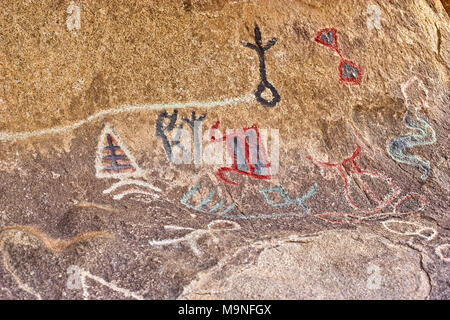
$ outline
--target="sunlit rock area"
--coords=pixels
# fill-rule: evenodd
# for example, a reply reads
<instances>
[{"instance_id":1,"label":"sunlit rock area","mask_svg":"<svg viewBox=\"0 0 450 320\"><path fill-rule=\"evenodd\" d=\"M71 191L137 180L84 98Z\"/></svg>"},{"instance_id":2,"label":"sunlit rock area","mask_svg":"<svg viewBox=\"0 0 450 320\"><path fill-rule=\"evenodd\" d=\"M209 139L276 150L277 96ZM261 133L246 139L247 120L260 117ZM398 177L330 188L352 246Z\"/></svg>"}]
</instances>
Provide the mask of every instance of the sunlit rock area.
<instances>
[{"instance_id":1,"label":"sunlit rock area","mask_svg":"<svg viewBox=\"0 0 450 320\"><path fill-rule=\"evenodd\" d=\"M0 1L0 299L340 299L450 299L449 110L450 25L448 1L430 0L336 0L244 0L18 1Z\"/></svg>"}]
</instances>

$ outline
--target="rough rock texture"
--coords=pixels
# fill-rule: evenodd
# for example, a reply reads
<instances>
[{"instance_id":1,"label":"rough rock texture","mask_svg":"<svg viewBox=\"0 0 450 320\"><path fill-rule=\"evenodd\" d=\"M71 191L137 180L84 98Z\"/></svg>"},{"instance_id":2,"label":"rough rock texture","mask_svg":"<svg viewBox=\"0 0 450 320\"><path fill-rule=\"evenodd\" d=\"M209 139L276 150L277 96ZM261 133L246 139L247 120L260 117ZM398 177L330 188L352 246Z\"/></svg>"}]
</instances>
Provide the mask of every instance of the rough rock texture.
<instances>
[{"instance_id":1,"label":"rough rock texture","mask_svg":"<svg viewBox=\"0 0 450 320\"><path fill-rule=\"evenodd\" d=\"M450 299L449 140L449 108L450 22L443 5L439 0L383 1L252 0L78 1L4 1L0 3L0 299L107 299L245 298L308 299L317 298ZM212 164L204 161L234 151L238 160ZM244 148L257 145L258 161ZM195 135L177 137L180 128ZM227 149L234 140L242 144ZM177 163L182 154L188 163ZM236 131L221 138L227 129ZM201 130L192 120L200 120Z\"/></svg>"},{"instance_id":2,"label":"rough rock texture","mask_svg":"<svg viewBox=\"0 0 450 320\"><path fill-rule=\"evenodd\" d=\"M427 274L420 267L420 254L408 248L392 244L381 237L368 233L347 230L343 231L322 231L319 235L297 238L294 234L284 239L257 242L238 250L232 257L228 257L223 261L219 261L218 265L204 273L199 274L199 279L187 286L180 298L209 299L247 299L270 299L274 297L289 299L404 299L412 298L423 299L427 297L431 288ZM369 269L360 267L373 264ZM378 272L380 277L376 278Z\"/></svg>"}]
</instances>

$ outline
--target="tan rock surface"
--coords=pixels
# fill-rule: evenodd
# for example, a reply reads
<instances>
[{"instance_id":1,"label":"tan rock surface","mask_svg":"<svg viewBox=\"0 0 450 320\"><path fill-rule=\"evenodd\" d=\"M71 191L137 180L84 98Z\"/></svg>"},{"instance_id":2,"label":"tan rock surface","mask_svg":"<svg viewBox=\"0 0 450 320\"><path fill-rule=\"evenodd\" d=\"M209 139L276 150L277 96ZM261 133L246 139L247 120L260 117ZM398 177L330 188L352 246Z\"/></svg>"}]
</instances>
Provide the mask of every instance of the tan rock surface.
<instances>
[{"instance_id":1,"label":"tan rock surface","mask_svg":"<svg viewBox=\"0 0 450 320\"><path fill-rule=\"evenodd\" d=\"M2 1L0 12L0 299L42 298L59 299L131 298L169 299L193 297L211 281L218 292L208 297L275 298L412 298L449 299L449 251L449 106L450 28L449 17L440 1L358 1L268 0L72 1ZM256 126L261 134L268 132L267 154L271 175L248 162L230 174L231 163L194 165L194 147L190 153L191 164L172 164L163 137L167 133L174 156L181 150L173 141L180 124L189 134L191 117L202 118L200 138L216 126L221 132ZM218 137L201 139L205 155L228 151ZM385 279L378 290L367 289L366 283L377 267ZM300 238L314 234L322 235L307 243L285 242L289 237ZM249 261L232 259L238 253L250 252ZM255 91L261 82L266 86L258 101ZM256 23L261 34L261 47L257 45ZM281 98L267 93L272 85ZM279 137L278 162L274 148ZM249 285L234 288L242 280ZM273 258L279 261L264 269ZM237 156L246 157L242 148Z\"/></svg>"},{"instance_id":2,"label":"tan rock surface","mask_svg":"<svg viewBox=\"0 0 450 320\"><path fill-rule=\"evenodd\" d=\"M228 257L210 270L199 274L198 279L185 288L180 298L186 299L270 299L277 297L284 299L426 299L431 288L427 274L421 268L420 255L409 248L392 244L381 237L349 230L344 231L324 231L315 236L299 237L294 234L283 239L272 239L268 241L261 241L239 249L232 257Z\"/></svg>"}]
</instances>

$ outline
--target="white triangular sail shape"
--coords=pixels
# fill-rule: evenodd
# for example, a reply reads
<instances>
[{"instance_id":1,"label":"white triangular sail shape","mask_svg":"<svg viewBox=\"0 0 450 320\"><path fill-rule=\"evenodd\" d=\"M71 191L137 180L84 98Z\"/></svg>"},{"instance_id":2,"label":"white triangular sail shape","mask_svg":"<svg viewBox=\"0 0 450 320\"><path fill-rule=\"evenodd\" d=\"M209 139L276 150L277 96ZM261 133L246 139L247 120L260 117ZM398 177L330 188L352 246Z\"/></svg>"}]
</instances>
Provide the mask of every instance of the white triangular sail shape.
<instances>
[{"instance_id":1,"label":"white triangular sail shape","mask_svg":"<svg viewBox=\"0 0 450 320\"><path fill-rule=\"evenodd\" d=\"M107 178L124 179L132 177L141 177L144 175L144 171L138 166L134 158L126 146L121 140L119 136L115 133L110 125L106 125L99 138L95 165L96 169L96 178Z\"/></svg>"}]
</instances>

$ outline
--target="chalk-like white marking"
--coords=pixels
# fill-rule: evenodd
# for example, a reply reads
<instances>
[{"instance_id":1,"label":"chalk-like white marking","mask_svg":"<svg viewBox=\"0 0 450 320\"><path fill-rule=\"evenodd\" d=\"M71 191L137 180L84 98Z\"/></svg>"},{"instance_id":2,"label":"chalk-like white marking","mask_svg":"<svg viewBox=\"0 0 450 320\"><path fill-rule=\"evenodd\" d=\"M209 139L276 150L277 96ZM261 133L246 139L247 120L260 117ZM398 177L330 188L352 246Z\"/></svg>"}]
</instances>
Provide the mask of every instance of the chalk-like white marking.
<instances>
[{"instance_id":1,"label":"chalk-like white marking","mask_svg":"<svg viewBox=\"0 0 450 320\"><path fill-rule=\"evenodd\" d=\"M197 245L197 241L204 235L208 234L211 232L209 230L199 229L191 232L185 236L184 237L171 239L159 240L149 241L150 246L151 245L155 245L160 246L180 243L184 242L188 243L191 249L196 256L200 256L203 254L200 250Z\"/></svg>"},{"instance_id":2,"label":"chalk-like white marking","mask_svg":"<svg viewBox=\"0 0 450 320\"><path fill-rule=\"evenodd\" d=\"M66 24L68 30L71 31L75 29L80 31L81 27L81 11L80 7L74 4L74 2L71 2L71 3L65 12L70 15L67 17Z\"/></svg>"},{"instance_id":3,"label":"chalk-like white marking","mask_svg":"<svg viewBox=\"0 0 450 320\"><path fill-rule=\"evenodd\" d=\"M137 185L148 188L155 191L159 192L163 191L162 190L144 181L129 179L125 179L119 181L115 183L109 188L103 191L104 194L108 194L120 187L127 185Z\"/></svg>"},{"instance_id":4,"label":"chalk-like white marking","mask_svg":"<svg viewBox=\"0 0 450 320\"><path fill-rule=\"evenodd\" d=\"M136 160L128 149L126 145L122 142L119 136L114 131L110 125L106 125L102 131L99 138L97 149L97 154L95 163L96 173L96 178L113 178L122 179L132 177L143 177L145 172L138 166ZM107 139L107 135L109 135L116 140L119 147L125 154L134 170L133 172L105 172L104 167L102 163L102 159L104 156L103 151L105 147L105 140Z\"/></svg>"},{"instance_id":5,"label":"chalk-like white marking","mask_svg":"<svg viewBox=\"0 0 450 320\"><path fill-rule=\"evenodd\" d=\"M417 81L419 87L423 90L425 94L425 98L423 102L425 106L426 105L429 97L429 92L422 80L415 76L412 76L408 81L401 85L401 91L404 97L405 103L408 107L410 103L409 97L407 91L406 91L408 87L412 85L413 82Z\"/></svg>"},{"instance_id":6,"label":"chalk-like white marking","mask_svg":"<svg viewBox=\"0 0 450 320\"><path fill-rule=\"evenodd\" d=\"M213 239L214 243L218 241L214 234L220 231L233 231L241 229L240 225L235 222L228 221L224 220L215 220L208 224L206 229L195 229L187 227L183 227L174 225L168 225L164 226L165 229L180 230L187 230L192 231L183 237L179 238L159 240L155 240L149 241L149 244L159 246L175 244L185 242L189 245L194 254L199 257L202 255L202 251L198 247L198 240L205 235L210 235ZM225 224L232 227L220 227L220 224Z\"/></svg>"},{"instance_id":7,"label":"chalk-like white marking","mask_svg":"<svg viewBox=\"0 0 450 320\"><path fill-rule=\"evenodd\" d=\"M197 230L189 227L183 227L175 225L166 225L165 224L164 229L175 230L191 230L189 231Z\"/></svg>"},{"instance_id":8,"label":"chalk-like white marking","mask_svg":"<svg viewBox=\"0 0 450 320\"><path fill-rule=\"evenodd\" d=\"M148 197L145 195L140 194L136 194L129 198L132 199L130 200L137 201L149 204L153 202L154 200L154 196L152 197Z\"/></svg>"},{"instance_id":9,"label":"chalk-like white marking","mask_svg":"<svg viewBox=\"0 0 450 320\"><path fill-rule=\"evenodd\" d=\"M66 283L66 287L70 290L78 290L82 289L83 285L82 283L82 279L79 266L72 265L67 268L67 274L69 274L69 276L67 279Z\"/></svg>"},{"instance_id":10,"label":"chalk-like white marking","mask_svg":"<svg viewBox=\"0 0 450 320\"><path fill-rule=\"evenodd\" d=\"M3 265L6 270L13 278L17 284L19 288L27 292L32 295L33 295L39 300L43 300L40 294L32 289L31 287L26 284L22 282L18 275L16 275L14 267L11 263L11 259L5 247L6 242L14 238L19 238L22 234L22 232L16 233L17 231L10 230L12 231L6 232L10 236L6 237L2 234L0 234L0 251L2 255Z\"/></svg>"},{"instance_id":11,"label":"chalk-like white marking","mask_svg":"<svg viewBox=\"0 0 450 320\"><path fill-rule=\"evenodd\" d=\"M427 240L428 241L432 240L438 233L437 231L430 227L420 225L420 224L413 222L398 220L390 219L392 220L388 220L381 222L384 227L389 231L393 233L401 235L412 236L416 235L421 237ZM388 224L402 224L409 225L413 226L417 228L417 230L413 232L400 232L393 229L389 228ZM426 235L423 231L431 231L431 235Z\"/></svg>"},{"instance_id":12,"label":"chalk-like white marking","mask_svg":"<svg viewBox=\"0 0 450 320\"><path fill-rule=\"evenodd\" d=\"M143 297L123 288L121 288L111 283L107 282L103 279L97 276L90 274L90 273L83 270L83 273L88 277L113 290L122 294L127 297L131 297L138 300L144 300L144 298Z\"/></svg>"},{"instance_id":13,"label":"chalk-like white marking","mask_svg":"<svg viewBox=\"0 0 450 320\"><path fill-rule=\"evenodd\" d=\"M129 105L119 107L114 109L104 110L94 114L83 120L81 120L69 125L25 132L10 133L6 132L0 132L0 141L3 142L22 140L43 135L52 134L59 134L71 131L93 121L109 115L114 115L124 113L133 113L143 111L151 111L169 109L183 109L192 107L207 108L212 108L224 106L229 106L244 102L249 102L254 100L253 95L246 95L240 97L227 99L218 101L200 102L199 101L161 104L144 104L131 106Z\"/></svg>"},{"instance_id":14,"label":"chalk-like white marking","mask_svg":"<svg viewBox=\"0 0 450 320\"><path fill-rule=\"evenodd\" d=\"M72 290L83 289L83 298L88 301L89 297L89 293L88 291L89 287L86 283L86 278L89 278L113 290L122 294L126 297L131 297L138 300L145 300L142 296L108 282L101 278L92 274L91 273L80 268L77 266L73 265L69 267L67 272L70 274L71 273L67 282L68 288ZM77 286L73 286L73 285L75 281L76 285ZM75 277L71 280L70 277Z\"/></svg>"},{"instance_id":15,"label":"chalk-like white marking","mask_svg":"<svg viewBox=\"0 0 450 320\"><path fill-rule=\"evenodd\" d=\"M95 164L97 178L108 178L119 179L120 181L115 183L109 188L103 191L104 195L112 192L118 188L123 186L134 185L140 186L153 191L161 192L162 190L142 180L128 179L131 178L139 178L144 176L145 172L137 164L136 160L126 146L121 140L119 136L114 131L110 125L106 125L101 134L98 142L96 159ZM131 166L132 172L124 171L114 172L114 170L105 170L105 166L102 160L105 156L104 152L107 139L114 139L116 144L114 147L118 147L121 152L120 156L126 156L127 163ZM128 195L133 194L141 194L151 196L155 198L159 198L159 195L148 191L133 188L131 189L125 190L113 196L113 199L119 200ZM111 155L116 152L114 150L110 150Z\"/></svg>"},{"instance_id":16,"label":"chalk-like white marking","mask_svg":"<svg viewBox=\"0 0 450 320\"><path fill-rule=\"evenodd\" d=\"M440 258L441 259L446 262L450 262L450 256L444 256L443 250L450 248L450 244L448 243L444 244L442 244L436 247L435 250L436 253Z\"/></svg>"},{"instance_id":17,"label":"chalk-like white marking","mask_svg":"<svg viewBox=\"0 0 450 320\"><path fill-rule=\"evenodd\" d=\"M118 194L113 196L114 201L115 200L119 200L126 196L130 194L142 194L151 196L155 198L159 198L159 195L152 193L144 191L137 189L131 189L122 192Z\"/></svg>"}]
</instances>

